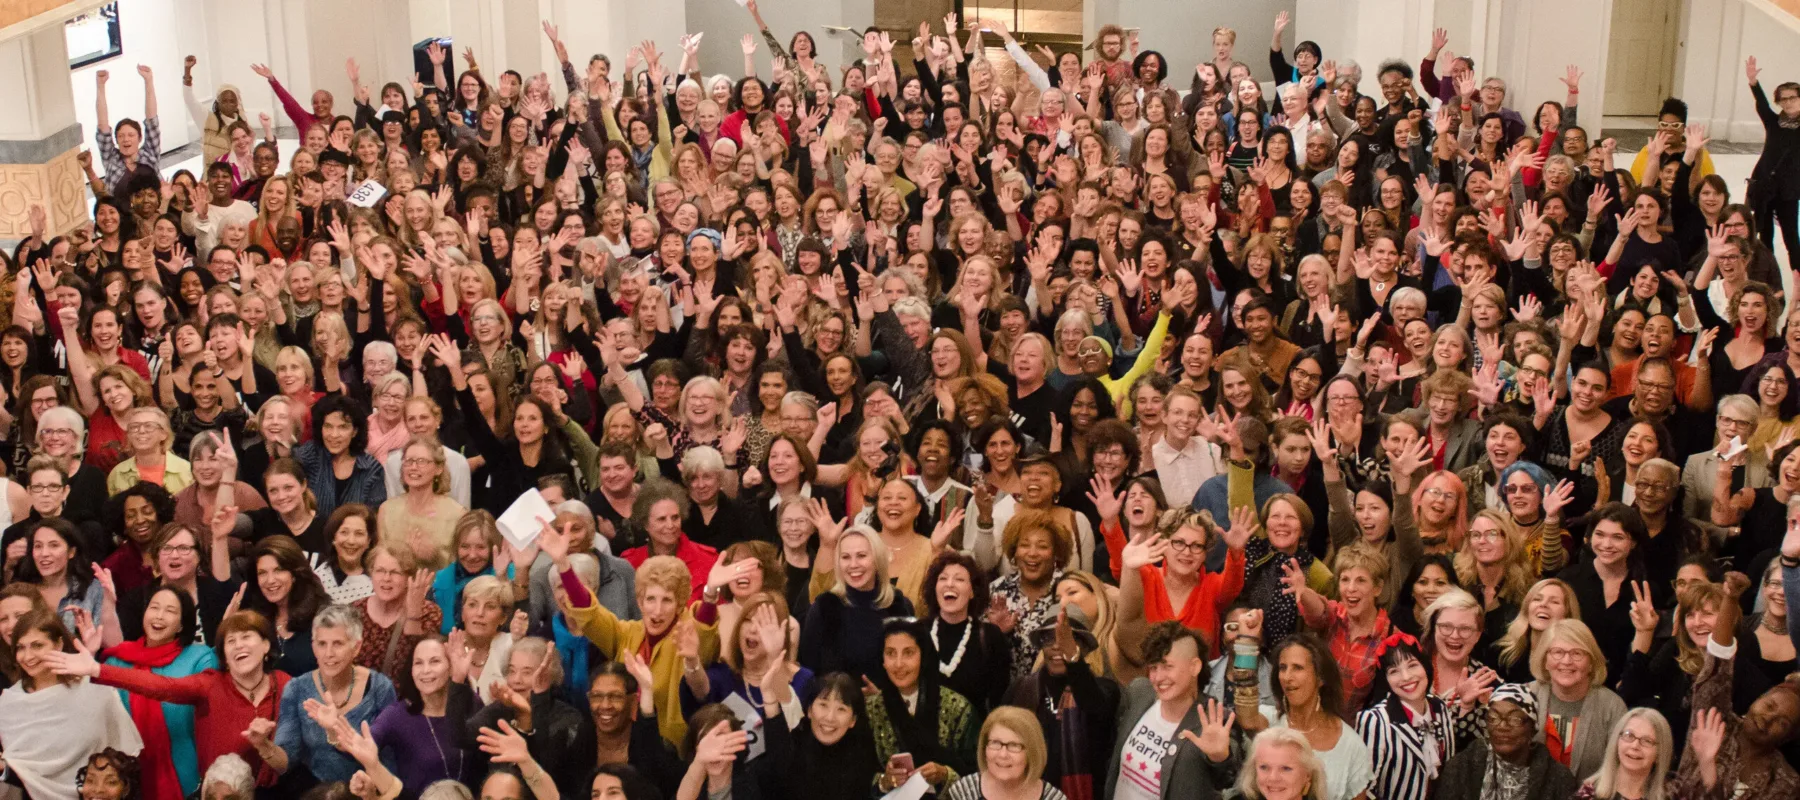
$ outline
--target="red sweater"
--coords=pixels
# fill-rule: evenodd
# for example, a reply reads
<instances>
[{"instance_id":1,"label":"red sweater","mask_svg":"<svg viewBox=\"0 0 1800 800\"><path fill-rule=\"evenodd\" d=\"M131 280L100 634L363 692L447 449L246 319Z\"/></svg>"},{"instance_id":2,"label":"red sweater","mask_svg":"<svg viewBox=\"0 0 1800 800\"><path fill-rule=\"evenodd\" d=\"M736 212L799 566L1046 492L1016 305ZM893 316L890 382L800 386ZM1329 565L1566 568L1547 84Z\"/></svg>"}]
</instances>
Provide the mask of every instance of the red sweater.
<instances>
[{"instance_id":1,"label":"red sweater","mask_svg":"<svg viewBox=\"0 0 1800 800\"><path fill-rule=\"evenodd\" d=\"M280 670L270 673L271 685L262 702L254 708L237 689L229 673L216 669L210 669L189 677L169 678L144 670L102 665L97 683L123 689L160 701L194 706L196 747L199 763L207 766L222 754L235 753L257 770L259 786L272 786L278 775L261 760L255 749L242 735L256 717L276 720L281 694L290 677Z\"/></svg>"}]
</instances>

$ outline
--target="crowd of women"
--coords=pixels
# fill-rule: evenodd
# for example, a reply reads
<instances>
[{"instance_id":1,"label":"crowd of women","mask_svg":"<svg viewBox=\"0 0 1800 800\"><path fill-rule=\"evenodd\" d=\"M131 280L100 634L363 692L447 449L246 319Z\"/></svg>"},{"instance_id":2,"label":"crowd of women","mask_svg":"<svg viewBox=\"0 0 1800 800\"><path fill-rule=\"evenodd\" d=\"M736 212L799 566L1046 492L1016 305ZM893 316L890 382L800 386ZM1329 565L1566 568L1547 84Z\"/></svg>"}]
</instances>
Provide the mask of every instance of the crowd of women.
<instances>
[{"instance_id":1,"label":"crowd of women","mask_svg":"<svg viewBox=\"0 0 1800 800\"><path fill-rule=\"evenodd\" d=\"M1745 65L1767 144L1744 196L1713 172L1706 133L1670 98L1652 140L1631 161L1577 123L1582 74L1524 118L1505 85L1436 35L1422 62L1336 63L1313 41L1286 50L1279 16L1262 83L1227 28L1189 78L1111 24L1083 50L1027 52L1000 21L922 22L909 48L871 28L854 63L828 69L810 32L777 39L752 1L741 78L699 72L698 34L576 64L548 23L562 78L495 71L432 44L432 74L372 89L349 62L354 97L301 100L258 64L303 143L283 164L271 113L251 113L237 87L198 91L187 59L183 104L202 137L204 170L163 176L152 71L143 118L109 121L105 71L99 72L93 222L68 232L37 229L10 256L0 295L0 750L5 792L41 800L324 799L863 800L1163 800L1227 795L1255 800L1779 800L1800 798L1800 676L1800 349L1800 306L1775 241L1793 258L1800 171L1800 83L1767 90ZM535 490L554 516L503 530L496 517Z\"/></svg>"}]
</instances>

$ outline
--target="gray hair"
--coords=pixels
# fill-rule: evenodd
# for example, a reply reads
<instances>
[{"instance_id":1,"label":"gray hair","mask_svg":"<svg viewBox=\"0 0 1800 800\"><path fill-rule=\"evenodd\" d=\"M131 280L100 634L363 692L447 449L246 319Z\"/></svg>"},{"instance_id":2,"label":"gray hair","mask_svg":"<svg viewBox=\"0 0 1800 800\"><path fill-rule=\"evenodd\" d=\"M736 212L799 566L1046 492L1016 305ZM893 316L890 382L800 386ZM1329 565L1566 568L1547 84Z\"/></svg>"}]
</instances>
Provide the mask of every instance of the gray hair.
<instances>
[{"instance_id":1,"label":"gray hair","mask_svg":"<svg viewBox=\"0 0 1800 800\"><path fill-rule=\"evenodd\" d=\"M589 553L573 553L568 556L571 571L587 586L598 586L600 581L600 564L597 557Z\"/></svg>"},{"instance_id":2,"label":"gray hair","mask_svg":"<svg viewBox=\"0 0 1800 800\"><path fill-rule=\"evenodd\" d=\"M355 641L361 641L363 630L360 614L353 606L342 604L333 604L319 611L313 622L313 629L333 628L345 631L349 638Z\"/></svg>"},{"instance_id":3,"label":"gray hair","mask_svg":"<svg viewBox=\"0 0 1800 800\"><path fill-rule=\"evenodd\" d=\"M1403 302L1415 302L1422 305L1427 304L1427 298L1423 291L1415 287L1406 286L1396 289L1390 298L1390 308L1394 303Z\"/></svg>"},{"instance_id":4,"label":"gray hair","mask_svg":"<svg viewBox=\"0 0 1800 800\"><path fill-rule=\"evenodd\" d=\"M809 392L795 390L786 394L782 401L782 405L795 405L805 408L810 415L816 413L820 405L818 399Z\"/></svg>"},{"instance_id":5,"label":"gray hair","mask_svg":"<svg viewBox=\"0 0 1800 800\"><path fill-rule=\"evenodd\" d=\"M1606 750L1599 770L1591 780L1597 797L1618 796L1616 792L1620 771L1618 756L1618 744L1621 735L1633 720L1642 719L1653 729L1656 740L1654 765L1644 788L1643 800L1666 800L1670 796L1666 781L1673 757L1673 735L1667 719L1658 711L1645 707L1637 707L1626 711L1615 724L1607 740Z\"/></svg>"},{"instance_id":6,"label":"gray hair","mask_svg":"<svg viewBox=\"0 0 1800 800\"><path fill-rule=\"evenodd\" d=\"M547 656L552 660L544 669L551 686L557 686L562 683L564 675L560 657L551 650L549 641L540 637L531 636L514 641L507 655L509 661L514 656L522 653L535 658L541 664Z\"/></svg>"},{"instance_id":7,"label":"gray hair","mask_svg":"<svg viewBox=\"0 0 1800 800\"><path fill-rule=\"evenodd\" d=\"M893 313L898 317L911 317L929 321L931 316L930 308L925 301L918 296L910 295L898 299L893 305Z\"/></svg>"},{"instance_id":8,"label":"gray hair","mask_svg":"<svg viewBox=\"0 0 1800 800\"><path fill-rule=\"evenodd\" d=\"M708 473L722 473L726 469L722 456L719 451L712 447L703 445L690 448L680 461L679 470L684 479L697 474Z\"/></svg>"},{"instance_id":9,"label":"gray hair","mask_svg":"<svg viewBox=\"0 0 1800 800\"><path fill-rule=\"evenodd\" d=\"M86 433L86 420L79 412L67 406L57 406L45 411L38 419L38 428L39 436L47 428L55 427L55 423L60 423L75 431L77 440L84 440Z\"/></svg>"},{"instance_id":10,"label":"gray hair","mask_svg":"<svg viewBox=\"0 0 1800 800\"><path fill-rule=\"evenodd\" d=\"M1733 394L1726 396L1718 401L1717 414L1722 417L1727 411L1733 411L1753 419L1759 416L1759 407L1757 401L1748 394Z\"/></svg>"},{"instance_id":11,"label":"gray hair","mask_svg":"<svg viewBox=\"0 0 1800 800\"><path fill-rule=\"evenodd\" d=\"M234 753L226 753L218 756L206 770L202 782L203 787L216 783L225 785L229 790L228 800L250 800L254 797L256 785L256 776L249 764L240 756Z\"/></svg>"},{"instance_id":12,"label":"gray hair","mask_svg":"<svg viewBox=\"0 0 1800 800\"><path fill-rule=\"evenodd\" d=\"M1305 797L1310 798L1323 797L1326 791L1327 779L1323 763L1305 735L1294 729L1282 727L1267 729L1256 735L1246 753L1238 776L1237 787L1242 797L1262 797L1261 793L1256 790L1257 755L1265 749L1273 747L1289 747L1295 750L1304 772L1309 779L1311 788Z\"/></svg>"},{"instance_id":13,"label":"gray hair","mask_svg":"<svg viewBox=\"0 0 1800 800\"><path fill-rule=\"evenodd\" d=\"M419 800L473 800L473 794L468 787L456 779L446 778L434 782L427 786L419 795Z\"/></svg>"},{"instance_id":14,"label":"gray hair","mask_svg":"<svg viewBox=\"0 0 1800 800\"><path fill-rule=\"evenodd\" d=\"M211 456L224 446L222 434L213 430L206 430L196 435L190 443L187 456L190 461L197 461Z\"/></svg>"},{"instance_id":15,"label":"gray hair","mask_svg":"<svg viewBox=\"0 0 1800 800\"><path fill-rule=\"evenodd\" d=\"M365 364L373 356L383 356L398 364L398 355L395 346L390 342L383 340L376 340L367 344L363 353L363 360Z\"/></svg>"},{"instance_id":16,"label":"gray hair","mask_svg":"<svg viewBox=\"0 0 1800 800\"><path fill-rule=\"evenodd\" d=\"M596 516L589 506L581 500L565 500L553 508L555 515L559 517L565 515L573 515L583 518L590 528L596 526Z\"/></svg>"}]
</instances>

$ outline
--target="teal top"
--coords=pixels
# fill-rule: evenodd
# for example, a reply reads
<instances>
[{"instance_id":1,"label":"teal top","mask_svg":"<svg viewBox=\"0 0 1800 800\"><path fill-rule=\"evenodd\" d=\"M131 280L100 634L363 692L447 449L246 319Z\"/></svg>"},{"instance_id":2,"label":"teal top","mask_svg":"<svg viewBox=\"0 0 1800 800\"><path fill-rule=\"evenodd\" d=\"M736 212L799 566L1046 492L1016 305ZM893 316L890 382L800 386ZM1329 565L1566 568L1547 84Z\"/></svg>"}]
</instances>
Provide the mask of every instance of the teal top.
<instances>
[{"instance_id":1,"label":"teal top","mask_svg":"<svg viewBox=\"0 0 1800 800\"><path fill-rule=\"evenodd\" d=\"M198 790L202 774L195 743L195 711L193 705L165 702L161 704L175 769L184 793L191 795ZM196 643L188 646L167 666L150 669L154 675L171 678L185 678L219 666L214 650L202 644ZM130 664L115 658L106 660L107 665L132 669ZM131 705L129 692L120 689L119 694L129 713Z\"/></svg>"}]
</instances>

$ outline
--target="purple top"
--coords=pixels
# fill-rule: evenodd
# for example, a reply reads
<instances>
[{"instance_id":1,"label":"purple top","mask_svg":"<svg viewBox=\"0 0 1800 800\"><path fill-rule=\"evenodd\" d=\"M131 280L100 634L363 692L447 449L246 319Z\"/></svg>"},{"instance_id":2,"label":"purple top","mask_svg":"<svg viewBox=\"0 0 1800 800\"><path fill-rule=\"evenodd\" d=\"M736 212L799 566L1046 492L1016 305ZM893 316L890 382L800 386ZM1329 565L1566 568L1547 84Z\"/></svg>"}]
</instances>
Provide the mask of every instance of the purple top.
<instances>
[{"instance_id":1,"label":"purple top","mask_svg":"<svg viewBox=\"0 0 1800 800\"><path fill-rule=\"evenodd\" d=\"M456 734L459 723L444 717L432 717L410 713L403 702L395 702L382 710L371 724L370 732L380 748L384 762L404 786L422 788L440 779L464 779L467 767L467 754L459 747Z\"/></svg>"}]
</instances>

